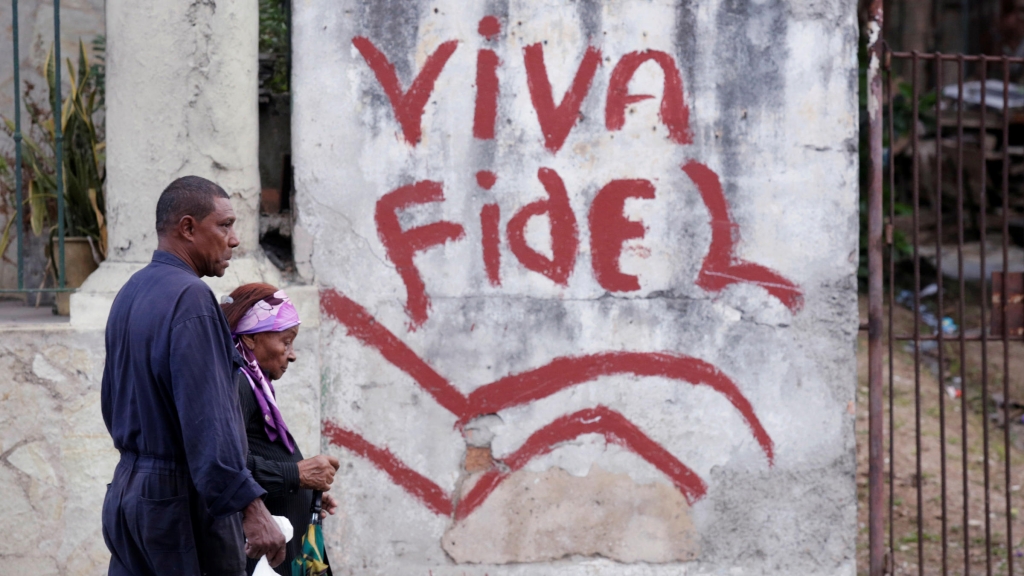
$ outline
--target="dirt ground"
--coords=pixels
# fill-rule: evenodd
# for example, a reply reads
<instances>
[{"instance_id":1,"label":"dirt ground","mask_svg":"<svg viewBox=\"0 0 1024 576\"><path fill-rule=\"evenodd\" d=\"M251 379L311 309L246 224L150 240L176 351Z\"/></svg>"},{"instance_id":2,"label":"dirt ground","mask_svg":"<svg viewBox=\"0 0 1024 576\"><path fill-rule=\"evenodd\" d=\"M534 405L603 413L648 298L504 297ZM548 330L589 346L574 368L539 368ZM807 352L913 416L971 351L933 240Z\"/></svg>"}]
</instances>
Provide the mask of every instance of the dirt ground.
<instances>
[{"instance_id":1,"label":"dirt ground","mask_svg":"<svg viewBox=\"0 0 1024 576\"><path fill-rule=\"evenodd\" d=\"M1003 393L1003 344L996 340L985 345L986 362L982 363L983 343L967 343L962 353L955 334L943 345L942 386L939 381L938 347L921 347L919 377L915 379L915 356L913 342L893 343L891 404L889 382L889 354L885 355L886 547L895 551L891 560L892 574L1010 574L1008 557L1012 555L1013 574L1024 574L1024 522L1019 513L1024 503L1024 427L1021 423L1022 409L1010 409L1010 451L1005 448L1003 426L992 417L995 403L983 401L983 365L987 366L987 396ZM868 574L868 426L867 333L862 331L858 341L857 447L859 511L858 574ZM1024 342L1010 342L1009 387L1011 401L1024 402ZM965 335L980 334L980 314L959 316L954 298L948 297L942 313L958 320ZM913 311L896 306L893 325L896 333L913 334ZM959 398L945 388L958 385L962 368L966 383ZM965 518L964 473L967 477L967 513ZM861 318L866 319L866 300L861 298ZM1010 524L1007 520L1007 485L1010 497ZM1007 454L1010 459L1010 479L1005 474ZM931 334L931 329L921 324L922 334ZM892 445L892 463L887 455ZM890 416L894 433L890 437ZM965 566L965 549L969 565Z\"/></svg>"}]
</instances>

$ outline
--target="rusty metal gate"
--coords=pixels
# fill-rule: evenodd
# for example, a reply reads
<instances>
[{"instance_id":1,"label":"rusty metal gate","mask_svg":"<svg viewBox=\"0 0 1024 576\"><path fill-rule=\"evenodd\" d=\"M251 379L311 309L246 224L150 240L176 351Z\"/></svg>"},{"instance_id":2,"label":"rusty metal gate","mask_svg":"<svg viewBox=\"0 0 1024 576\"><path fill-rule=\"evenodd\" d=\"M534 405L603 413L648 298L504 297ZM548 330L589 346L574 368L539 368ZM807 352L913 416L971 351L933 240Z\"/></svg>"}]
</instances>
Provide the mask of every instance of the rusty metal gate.
<instances>
[{"instance_id":1,"label":"rusty metal gate","mask_svg":"<svg viewBox=\"0 0 1024 576\"><path fill-rule=\"evenodd\" d=\"M1024 479L1024 383L1019 369L1024 359L1022 275L1024 268L1024 85L1024 58L892 52L877 37L869 48L868 89L870 182L867 200L868 312L868 482L867 571L871 574L1024 574L1024 517L1020 516Z\"/></svg>"}]
</instances>

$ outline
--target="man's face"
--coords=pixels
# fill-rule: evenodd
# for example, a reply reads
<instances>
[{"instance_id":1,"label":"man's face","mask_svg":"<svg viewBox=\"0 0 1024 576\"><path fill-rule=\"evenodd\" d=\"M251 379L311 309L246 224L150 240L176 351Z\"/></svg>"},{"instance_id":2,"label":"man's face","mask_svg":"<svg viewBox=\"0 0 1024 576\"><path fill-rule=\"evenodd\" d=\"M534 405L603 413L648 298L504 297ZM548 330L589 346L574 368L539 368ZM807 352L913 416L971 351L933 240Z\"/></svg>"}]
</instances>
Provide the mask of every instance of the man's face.
<instances>
[{"instance_id":1,"label":"man's face","mask_svg":"<svg viewBox=\"0 0 1024 576\"><path fill-rule=\"evenodd\" d=\"M230 201L225 198L215 198L213 211L196 224L194 234L194 248L196 255L195 262L199 269L200 276L211 276L222 277L229 264L233 249L239 245L239 241L232 227L236 219Z\"/></svg>"}]
</instances>

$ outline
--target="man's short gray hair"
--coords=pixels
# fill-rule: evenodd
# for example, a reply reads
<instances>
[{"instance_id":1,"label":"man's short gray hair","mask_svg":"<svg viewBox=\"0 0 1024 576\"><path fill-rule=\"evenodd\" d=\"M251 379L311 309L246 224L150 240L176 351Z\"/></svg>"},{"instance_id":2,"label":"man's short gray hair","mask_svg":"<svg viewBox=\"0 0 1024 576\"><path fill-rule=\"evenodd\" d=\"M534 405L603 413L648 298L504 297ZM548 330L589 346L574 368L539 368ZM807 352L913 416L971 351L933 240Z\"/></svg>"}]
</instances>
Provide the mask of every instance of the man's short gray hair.
<instances>
[{"instance_id":1,"label":"man's short gray hair","mask_svg":"<svg viewBox=\"0 0 1024 576\"><path fill-rule=\"evenodd\" d=\"M161 194L158 201L156 211L156 232L161 236L167 233L184 217L190 215L199 222L214 211L214 198L230 198L222 187L211 181L197 176L184 176L173 181Z\"/></svg>"}]
</instances>

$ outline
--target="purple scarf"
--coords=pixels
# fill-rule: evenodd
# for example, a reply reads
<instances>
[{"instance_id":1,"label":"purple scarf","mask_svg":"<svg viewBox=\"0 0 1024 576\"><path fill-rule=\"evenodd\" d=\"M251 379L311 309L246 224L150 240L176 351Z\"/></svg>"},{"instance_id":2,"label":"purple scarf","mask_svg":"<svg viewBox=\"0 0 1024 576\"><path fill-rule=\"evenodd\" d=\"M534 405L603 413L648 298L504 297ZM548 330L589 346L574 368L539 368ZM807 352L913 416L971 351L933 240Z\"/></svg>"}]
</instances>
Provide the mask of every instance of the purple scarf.
<instances>
[{"instance_id":1,"label":"purple scarf","mask_svg":"<svg viewBox=\"0 0 1024 576\"><path fill-rule=\"evenodd\" d=\"M283 291L278 291L271 297L256 303L241 319L232 334L235 346L246 362L241 371L248 379L264 418L264 429L271 442L280 440L290 453L294 453L294 442L276 403L276 392L266 375L260 367L252 350L247 347L239 336L245 334L254 334L262 332L280 332L300 324L297 310Z\"/></svg>"}]
</instances>

